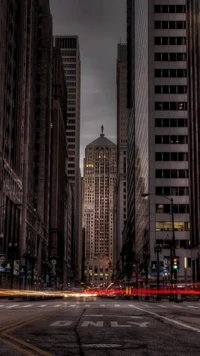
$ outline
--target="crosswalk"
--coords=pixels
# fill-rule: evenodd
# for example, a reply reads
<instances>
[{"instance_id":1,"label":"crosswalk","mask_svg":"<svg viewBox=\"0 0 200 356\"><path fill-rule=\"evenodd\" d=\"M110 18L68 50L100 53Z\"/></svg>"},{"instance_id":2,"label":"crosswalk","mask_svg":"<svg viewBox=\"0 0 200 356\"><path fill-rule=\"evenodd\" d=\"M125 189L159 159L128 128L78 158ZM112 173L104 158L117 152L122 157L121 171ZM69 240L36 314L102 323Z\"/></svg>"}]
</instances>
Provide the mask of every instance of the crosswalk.
<instances>
[{"instance_id":1,"label":"crosswalk","mask_svg":"<svg viewBox=\"0 0 200 356\"><path fill-rule=\"evenodd\" d=\"M200 311L200 304L196 305L184 304L178 305L174 303L159 303L161 304L153 303L148 303L150 304L139 302L141 303L130 303L132 304L124 303L118 303L118 304L110 302L103 304L99 303L95 303L87 304L78 302L73 304L69 302L63 302L59 303L53 302L46 302L46 305L39 302L34 303L30 304L23 302L18 304L8 303L0 304L0 314L2 310L9 310L35 308L35 309L39 308L43 309L48 308L71 308L103 308L101 309L109 308L113 308L117 309L121 308L125 309L130 308L128 309L134 308L139 306L142 309L157 309L166 310L173 309L174 311L180 309L185 310L187 309L191 311Z\"/></svg>"}]
</instances>

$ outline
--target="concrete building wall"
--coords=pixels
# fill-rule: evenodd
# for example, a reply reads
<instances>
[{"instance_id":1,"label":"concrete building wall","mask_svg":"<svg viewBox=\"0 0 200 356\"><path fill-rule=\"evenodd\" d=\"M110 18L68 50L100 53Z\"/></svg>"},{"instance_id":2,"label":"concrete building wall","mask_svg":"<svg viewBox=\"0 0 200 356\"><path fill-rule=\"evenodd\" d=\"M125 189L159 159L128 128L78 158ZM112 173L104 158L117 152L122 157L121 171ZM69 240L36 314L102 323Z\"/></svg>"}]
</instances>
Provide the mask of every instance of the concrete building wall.
<instances>
[{"instance_id":1,"label":"concrete building wall","mask_svg":"<svg viewBox=\"0 0 200 356\"><path fill-rule=\"evenodd\" d=\"M187 93L186 52L186 25L185 2L180 0L169 2L156 0L150 1L135 2L135 129L136 189L135 193L136 209L136 259L142 269L143 253L149 250L150 254L150 266L151 278L156 266L156 256L154 250L155 243L163 247L160 255L161 269L163 269L163 261L170 260L170 245L172 238L172 222L170 212L170 200L172 196L174 203L175 234L176 244L176 255L180 261L180 268L177 275L179 281L185 281L184 261L187 260L187 279L191 281L191 258L189 224L188 165ZM165 283L169 283L169 261L165 271ZM146 200L140 197L142 193L150 194Z\"/></svg>"},{"instance_id":2,"label":"concrete building wall","mask_svg":"<svg viewBox=\"0 0 200 356\"><path fill-rule=\"evenodd\" d=\"M114 260L115 272L117 272L117 262L119 261L122 248L122 234L127 217L127 48L126 44L121 44L121 42L118 46L117 68L116 72L117 92L117 173L116 188L115 192L116 196L116 212L115 214L116 224L114 244Z\"/></svg>"},{"instance_id":3,"label":"concrete building wall","mask_svg":"<svg viewBox=\"0 0 200 356\"><path fill-rule=\"evenodd\" d=\"M187 8L187 52L188 86L188 108L189 144L189 173L190 183L189 187L190 191L190 212L191 234L192 258L192 278L195 283L200 282L200 238L199 234L200 226L200 196L199 173L200 169L199 150L200 141L199 138L199 117L200 113L199 106L199 100L200 90L199 88L200 74L199 70L200 56L199 50L200 46L200 4L198 0L186 0Z\"/></svg>"},{"instance_id":4,"label":"concrete building wall","mask_svg":"<svg viewBox=\"0 0 200 356\"><path fill-rule=\"evenodd\" d=\"M68 177L69 181L72 185L72 189L74 190L74 203L73 201L74 210L73 214L74 218L73 220L74 224L72 228L73 237L72 246L72 252L73 256L72 259L74 274L74 278L80 278L80 268L79 253L81 242L81 236L80 219L81 215L80 204L80 171L79 167L80 153L80 94L81 78L80 76L81 70L79 40L78 36L54 36L54 44L60 48L62 56L68 95L67 104L67 117L66 134L68 145Z\"/></svg>"}]
</instances>

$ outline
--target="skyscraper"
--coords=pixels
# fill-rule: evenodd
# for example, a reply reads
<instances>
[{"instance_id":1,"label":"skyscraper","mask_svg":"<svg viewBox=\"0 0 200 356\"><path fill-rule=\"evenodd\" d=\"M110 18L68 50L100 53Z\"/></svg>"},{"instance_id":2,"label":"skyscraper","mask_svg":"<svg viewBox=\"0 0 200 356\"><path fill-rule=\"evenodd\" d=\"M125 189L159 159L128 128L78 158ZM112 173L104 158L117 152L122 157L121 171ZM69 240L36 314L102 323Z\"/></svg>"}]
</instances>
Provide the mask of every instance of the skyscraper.
<instances>
[{"instance_id":1,"label":"skyscraper","mask_svg":"<svg viewBox=\"0 0 200 356\"><path fill-rule=\"evenodd\" d=\"M80 171L79 167L80 153L80 89L81 81L80 76L81 66L80 57L79 38L76 36L54 36L54 45L60 48L62 57L67 88L67 113L66 134L68 145L68 179L72 186L74 194L74 223L72 249L72 260L74 264L73 268L76 277L79 277L79 266L81 263L81 257L78 252L81 241L81 234L80 217L81 213L79 201L80 201Z\"/></svg>"},{"instance_id":2,"label":"skyscraper","mask_svg":"<svg viewBox=\"0 0 200 356\"><path fill-rule=\"evenodd\" d=\"M200 137L199 139L200 131L199 123L200 111L200 87L199 89L200 75L199 67L200 59L200 54L199 50L200 42L200 23L199 19L200 15L200 2L197 0L187 1L187 27L188 31L187 36L187 41L188 49L187 47L188 69L188 108L189 142L189 156L190 178L190 208L191 230L192 258L192 270L193 282L200 282L200 238L199 234L200 228L200 182L199 178L200 166L200 159L199 155L200 147Z\"/></svg>"},{"instance_id":3,"label":"skyscraper","mask_svg":"<svg viewBox=\"0 0 200 356\"><path fill-rule=\"evenodd\" d=\"M165 278L169 280L173 222L171 209L173 208L176 256L179 257L180 265L177 277L180 281L185 281L185 266L187 266L187 278L191 281L191 262L189 212L188 150L187 91L186 35L186 1L156 1L152 0L140 1L135 0L132 8L128 9L128 23L134 23L133 37L134 41L131 61L134 66L134 88L132 101L134 109L134 125L135 153L132 159L130 150L132 137L128 136L128 167L132 171L134 161L135 175L135 182L131 182L135 187L135 222L134 245L135 261L138 265L141 272L144 268L145 259L149 257L149 265L152 279L157 265L156 258L155 245L159 245L161 249L160 258L160 267ZM140 196L144 193L148 194L146 200ZM131 185L129 170L128 177L128 186ZM131 22L129 16L134 16ZM132 208L128 204L128 211ZM173 207L170 205L173 198Z\"/></svg>"},{"instance_id":4,"label":"skyscraper","mask_svg":"<svg viewBox=\"0 0 200 356\"><path fill-rule=\"evenodd\" d=\"M114 254L113 256L115 268L117 271L119 268L120 255L122 247L122 234L127 217L127 48L126 44L119 43L118 45L117 68L116 72L117 84L117 172L116 187L115 192L116 196L115 229L115 238L113 243L114 249Z\"/></svg>"},{"instance_id":5,"label":"skyscraper","mask_svg":"<svg viewBox=\"0 0 200 356\"><path fill-rule=\"evenodd\" d=\"M25 287L27 281L30 287L41 276L42 260L47 262L48 256L49 227L50 157L51 92L52 66L52 20L49 5L49 0L25 0L21 1L11 0L0 3L0 12L3 16L0 36L1 46L0 50L1 64L0 133L1 137L0 142L1 148L0 197L2 209L0 214L2 242L0 252L5 253L8 265L11 269L10 277L11 285L20 282ZM24 270L28 271L29 277L25 274L25 278L19 278L19 261ZM15 262L18 267L13 274ZM20 210L23 215L20 219Z\"/></svg>"},{"instance_id":6,"label":"skyscraper","mask_svg":"<svg viewBox=\"0 0 200 356\"><path fill-rule=\"evenodd\" d=\"M113 204L114 188L116 180L116 145L104 136L103 125L100 137L88 145L85 150L84 171L84 198L83 217L85 233L85 260L84 275L86 280L97 284L100 282L106 282L111 280L113 267Z\"/></svg>"}]
</instances>

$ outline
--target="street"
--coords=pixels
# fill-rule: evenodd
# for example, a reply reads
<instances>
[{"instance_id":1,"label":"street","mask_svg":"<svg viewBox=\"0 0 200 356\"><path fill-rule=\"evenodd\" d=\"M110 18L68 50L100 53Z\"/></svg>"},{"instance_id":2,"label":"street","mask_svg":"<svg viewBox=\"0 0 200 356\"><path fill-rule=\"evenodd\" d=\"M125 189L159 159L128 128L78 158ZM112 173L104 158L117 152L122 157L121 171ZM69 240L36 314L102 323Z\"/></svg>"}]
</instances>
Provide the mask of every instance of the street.
<instances>
[{"instance_id":1,"label":"street","mask_svg":"<svg viewBox=\"0 0 200 356\"><path fill-rule=\"evenodd\" d=\"M200 330L200 304L196 302L189 302L177 303L165 301L158 302L146 301L90 298L85 300L76 298L68 300L38 301L33 302L0 300L0 330L1 356L38 355L48 356L52 355L67 356L73 355L90 356L117 355L151 356L188 355L195 356L199 355L200 340L199 336Z\"/></svg>"}]
</instances>

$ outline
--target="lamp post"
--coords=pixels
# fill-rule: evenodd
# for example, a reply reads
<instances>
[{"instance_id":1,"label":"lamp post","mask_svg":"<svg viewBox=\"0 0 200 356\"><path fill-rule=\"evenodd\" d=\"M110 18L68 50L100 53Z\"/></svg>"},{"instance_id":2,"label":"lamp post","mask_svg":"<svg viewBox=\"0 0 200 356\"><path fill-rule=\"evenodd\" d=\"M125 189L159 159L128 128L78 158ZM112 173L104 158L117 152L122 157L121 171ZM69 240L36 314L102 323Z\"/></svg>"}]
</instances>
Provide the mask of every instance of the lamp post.
<instances>
[{"instance_id":1,"label":"lamp post","mask_svg":"<svg viewBox=\"0 0 200 356\"><path fill-rule=\"evenodd\" d=\"M154 249L155 252L157 257L157 291L159 290L160 284L160 264L159 255L162 250L162 246L158 244L155 244Z\"/></svg>"},{"instance_id":2,"label":"lamp post","mask_svg":"<svg viewBox=\"0 0 200 356\"><path fill-rule=\"evenodd\" d=\"M172 238L170 246L170 251L171 269L171 274L170 272L171 278L171 285L173 284L173 280L175 285L176 285L177 277L177 271L173 269L173 258L177 257L176 256L175 236L174 221L173 201L173 200L172 196L171 198L167 196L163 195L159 195L170 201L170 213L172 217ZM152 195L148 193L144 193L140 195L143 197L146 197Z\"/></svg>"},{"instance_id":3,"label":"lamp post","mask_svg":"<svg viewBox=\"0 0 200 356\"><path fill-rule=\"evenodd\" d=\"M144 298L148 299L149 297L147 296L148 292L148 262L150 255L149 251L148 250L144 250L143 252L143 256L145 260L145 270L146 274L145 278L146 288L146 297Z\"/></svg>"},{"instance_id":4,"label":"lamp post","mask_svg":"<svg viewBox=\"0 0 200 356\"><path fill-rule=\"evenodd\" d=\"M13 287L13 280L14 264L15 250L18 246L18 244L16 241L14 244L11 242L10 241L9 245L8 245L11 250L11 261L10 276L10 289L14 288Z\"/></svg>"}]
</instances>

